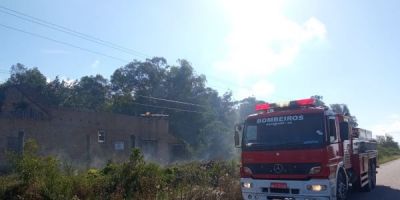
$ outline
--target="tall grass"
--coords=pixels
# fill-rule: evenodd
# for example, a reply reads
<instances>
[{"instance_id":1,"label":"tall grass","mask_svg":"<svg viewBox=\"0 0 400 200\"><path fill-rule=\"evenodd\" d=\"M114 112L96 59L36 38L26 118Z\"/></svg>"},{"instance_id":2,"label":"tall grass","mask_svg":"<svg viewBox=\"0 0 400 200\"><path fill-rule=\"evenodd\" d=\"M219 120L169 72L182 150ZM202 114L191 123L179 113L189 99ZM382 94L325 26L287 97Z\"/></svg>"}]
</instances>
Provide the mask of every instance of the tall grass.
<instances>
[{"instance_id":1,"label":"tall grass","mask_svg":"<svg viewBox=\"0 0 400 200\"><path fill-rule=\"evenodd\" d=\"M24 154L11 156L12 170L9 174L0 177L0 199L75 199L98 199L102 200L125 199L177 199L181 200L192 199L241 199L237 162L233 161L218 161L205 163L195 162L176 164L163 167L153 163L144 162L143 156L138 149L133 149L128 161L124 163L116 163L108 162L106 166L100 169L91 169L83 171L78 171L69 166L63 166L60 161L52 157L41 157L36 154L38 146L32 141L27 141Z\"/></svg>"},{"instance_id":2,"label":"tall grass","mask_svg":"<svg viewBox=\"0 0 400 200\"><path fill-rule=\"evenodd\" d=\"M400 150L397 148L390 147L386 147L379 145L378 146L378 162L381 164L400 158Z\"/></svg>"}]
</instances>

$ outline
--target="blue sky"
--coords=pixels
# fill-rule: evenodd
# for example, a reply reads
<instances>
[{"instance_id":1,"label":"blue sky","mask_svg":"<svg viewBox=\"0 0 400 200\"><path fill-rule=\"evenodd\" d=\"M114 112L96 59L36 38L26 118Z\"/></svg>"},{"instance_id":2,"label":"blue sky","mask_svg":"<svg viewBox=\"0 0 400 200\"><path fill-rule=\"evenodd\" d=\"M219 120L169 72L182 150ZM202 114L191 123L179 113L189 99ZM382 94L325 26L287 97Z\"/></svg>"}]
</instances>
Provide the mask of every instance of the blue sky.
<instances>
[{"instance_id":1,"label":"blue sky","mask_svg":"<svg viewBox=\"0 0 400 200\"><path fill-rule=\"evenodd\" d=\"M353 115L357 116L360 126L373 130L376 135L388 132L400 142L400 109L397 105L400 100L399 90L400 28L399 24L400 12L396 12L400 5L400 1L321 1L315 0L293 1L274 1L252 0L245 1L219 0L190 1L184 0L160 1L118 1L92 0L88 1L72 0L63 2L46 0L27 1L3 0L0 5L84 33L130 48L149 56L164 56L170 64L183 57L191 62L197 73L206 75L210 86L217 89L222 93L228 90L232 90L237 100L250 95L271 102L308 97L315 94L322 95L327 103L347 103ZM101 74L107 78L117 68L126 64L125 62L94 54L10 30L0 27L0 71L8 70L12 64L19 62L31 67L38 67L45 75L51 79L58 75L62 78L75 79L85 75ZM11 26L126 60L144 59L144 56L127 54L30 23L0 12L0 24ZM0 73L0 80L4 81L9 75Z\"/></svg>"}]
</instances>

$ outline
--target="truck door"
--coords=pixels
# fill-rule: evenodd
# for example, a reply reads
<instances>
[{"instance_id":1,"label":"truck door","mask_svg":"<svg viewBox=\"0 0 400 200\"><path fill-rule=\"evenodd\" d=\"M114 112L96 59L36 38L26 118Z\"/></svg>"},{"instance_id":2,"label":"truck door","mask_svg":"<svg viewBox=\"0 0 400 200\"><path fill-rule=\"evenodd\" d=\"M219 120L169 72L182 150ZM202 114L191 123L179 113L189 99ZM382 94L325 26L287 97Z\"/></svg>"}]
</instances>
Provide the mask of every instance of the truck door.
<instances>
[{"instance_id":1,"label":"truck door","mask_svg":"<svg viewBox=\"0 0 400 200\"><path fill-rule=\"evenodd\" d=\"M352 167L351 160L352 149L351 140L350 141L351 137L351 129L350 125L348 121L342 121L344 122L340 122L340 130L341 138L343 142L343 157L345 168L348 169Z\"/></svg>"},{"instance_id":2,"label":"truck door","mask_svg":"<svg viewBox=\"0 0 400 200\"><path fill-rule=\"evenodd\" d=\"M338 163L341 156L340 157L339 138L340 138L338 128L338 122L337 117L333 116L329 116L328 118L327 116L327 132L328 148L328 162L331 163Z\"/></svg>"}]
</instances>

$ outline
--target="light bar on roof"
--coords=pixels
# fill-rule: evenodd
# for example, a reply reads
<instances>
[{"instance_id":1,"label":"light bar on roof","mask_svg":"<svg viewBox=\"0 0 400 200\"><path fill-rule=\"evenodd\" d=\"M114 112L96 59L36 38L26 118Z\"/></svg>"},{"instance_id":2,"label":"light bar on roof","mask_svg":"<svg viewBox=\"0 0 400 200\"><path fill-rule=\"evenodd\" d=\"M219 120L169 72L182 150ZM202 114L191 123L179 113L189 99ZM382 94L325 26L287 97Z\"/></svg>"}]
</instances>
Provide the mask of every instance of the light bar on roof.
<instances>
[{"instance_id":1,"label":"light bar on roof","mask_svg":"<svg viewBox=\"0 0 400 200\"><path fill-rule=\"evenodd\" d=\"M316 101L314 98L309 98L305 99L297 100L295 101L298 106L308 106L315 105Z\"/></svg>"},{"instance_id":2,"label":"light bar on roof","mask_svg":"<svg viewBox=\"0 0 400 200\"><path fill-rule=\"evenodd\" d=\"M271 104L267 103L257 104L256 107L256 111L264 111L268 110L272 108L287 108L291 107L295 108L298 107L315 106L316 104L316 99L312 98L308 98L306 99L302 99L293 101L274 103Z\"/></svg>"},{"instance_id":3,"label":"light bar on roof","mask_svg":"<svg viewBox=\"0 0 400 200\"><path fill-rule=\"evenodd\" d=\"M255 110L256 108L256 111L268 110L270 107L271 106L267 103L263 103L261 104L257 104Z\"/></svg>"},{"instance_id":4,"label":"light bar on roof","mask_svg":"<svg viewBox=\"0 0 400 200\"><path fill-rule=\"evenodd\" d=\"M289 101L283 101L275 103L275 106L278 107L289 107L291 102Z\"/></svg>"}]
</instances>

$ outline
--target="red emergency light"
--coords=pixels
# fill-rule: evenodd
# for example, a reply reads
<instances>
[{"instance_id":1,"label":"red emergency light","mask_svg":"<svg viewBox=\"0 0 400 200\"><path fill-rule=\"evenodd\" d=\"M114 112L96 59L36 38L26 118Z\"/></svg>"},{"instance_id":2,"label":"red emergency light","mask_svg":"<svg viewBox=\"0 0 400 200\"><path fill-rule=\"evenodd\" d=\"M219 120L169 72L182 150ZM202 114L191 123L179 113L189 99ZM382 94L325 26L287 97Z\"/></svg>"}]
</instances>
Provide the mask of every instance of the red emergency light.
<instances>
[{"instance_id":1,"label":"red emergency light","mask_svg":"<svg viewBox=\"0 0 400 200\"><path fill-rule=\"evenodd\" d=\"M267 103L263 103L261 104L257 104L255 109L257 110L255 111L268 110L270 107L271 106Z\"/></svg>"},{"instance_id":2,"label":"red emergency light","mask_svg":"<svg viewBox=\"0 0 400 200\"><path fill-rule=\"evenodd\" d=\"M308 99L304 99L293 101L299 106L308 106L315 105L316 101L314 98L306 98Z\"/></svg>"},{"instance_id":3,"label":"red emergency light","mask_svg":"<svg viewBox=\"0 0 400 200\"><path fill-rule=\"evenodd\" d=\"M312 98L308 98L306 99L302 99L288 102L274 103L271 104L267 103L257 104L255 109L257 110L255 111L265 111L270 109L281 108L286 108L293 107L291 108L310 106L315 106L316 104L316 99Z\"/></svg>"}]
</instances>

